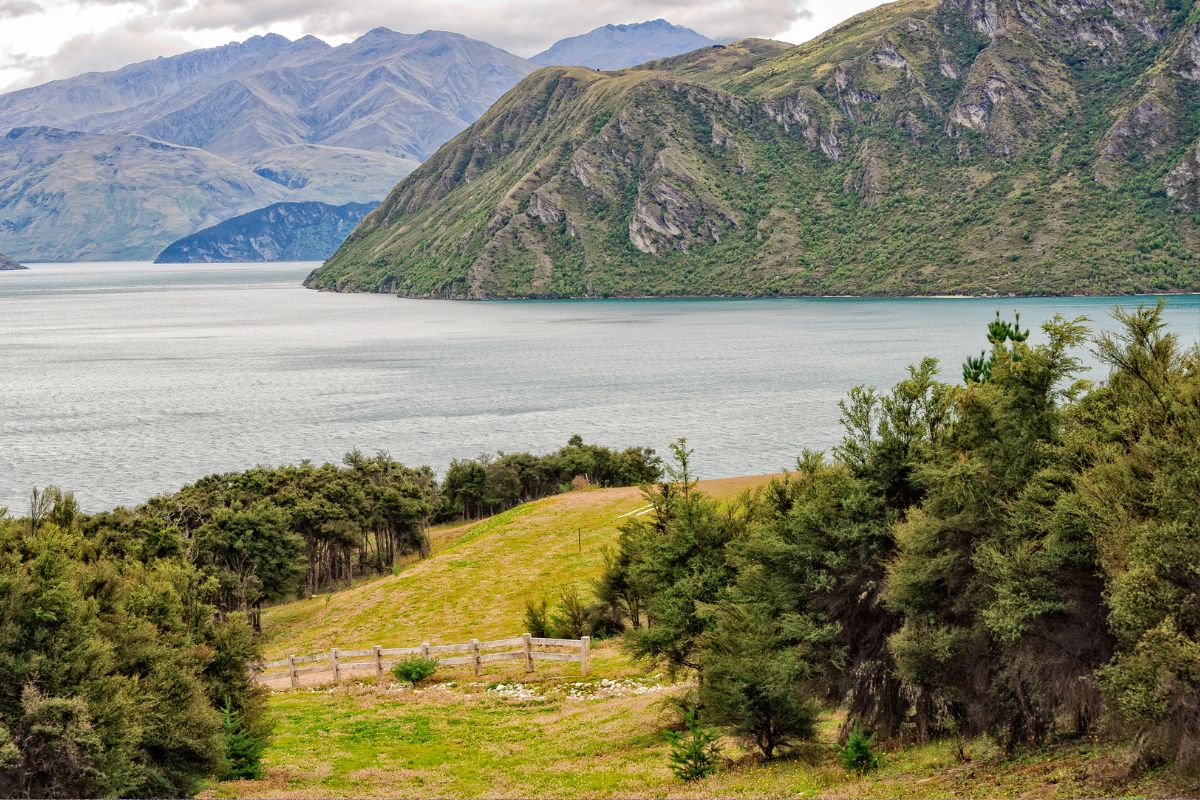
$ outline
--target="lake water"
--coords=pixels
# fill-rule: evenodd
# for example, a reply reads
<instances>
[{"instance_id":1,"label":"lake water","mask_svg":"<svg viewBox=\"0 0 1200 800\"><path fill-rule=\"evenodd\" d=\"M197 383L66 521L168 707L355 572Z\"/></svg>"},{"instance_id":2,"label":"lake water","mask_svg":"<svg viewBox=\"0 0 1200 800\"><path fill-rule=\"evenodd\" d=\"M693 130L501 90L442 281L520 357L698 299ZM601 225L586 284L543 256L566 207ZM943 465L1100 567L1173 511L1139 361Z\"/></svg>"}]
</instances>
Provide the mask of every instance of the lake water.
<instances>
[{"instance_id":1,"label":"lake water","mask_svg":"<svg viewBox=\"0 0 1200 800\"><path fill-rule=\"evenodd\" d=\"M837 401L855 384L890 385L925 354L943 358L946 375L957 380L962 360L985 347L985 325L997 309L1021 308L1023 321L1036 326L1057 312L1105 321L1116 299L958 300L569 301L473 303L401 300L389 296L321 294L298 285L314 264L180 266L110 263L36 266L0 275L0 505L25 510L29 488L53 483L74 490L89 511L139 501L209 474L263 464L336 459L352 448L387 451L404 462L444 468L451 459L500 450L551 451L574 434L612 446L644 444L661 450L676 437L688 437L705 477L770 472L791 464L802 448L829 448L839 437ZM1200 297L1173 298L1169 312L1174 329L1188 342L1200 335Z\"/></svg>"}]
</instances>

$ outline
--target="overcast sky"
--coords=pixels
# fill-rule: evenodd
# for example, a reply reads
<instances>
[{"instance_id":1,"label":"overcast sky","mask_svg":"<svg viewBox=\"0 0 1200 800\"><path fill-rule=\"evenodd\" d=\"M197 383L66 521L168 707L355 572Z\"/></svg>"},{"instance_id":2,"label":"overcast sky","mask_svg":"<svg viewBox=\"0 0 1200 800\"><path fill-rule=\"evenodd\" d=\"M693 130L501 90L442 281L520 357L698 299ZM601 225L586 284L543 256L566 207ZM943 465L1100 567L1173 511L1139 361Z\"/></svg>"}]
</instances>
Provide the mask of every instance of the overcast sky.
<instances>
[{"instance_id":1,"label":"overcast sky","mask_svg":"<svg viewBox=\"0 0 1200 800\"><path fill-rule=\"evenodd\" d=\"M880 4L881 0L527 0L163 0L0 0L0 89L19 88L91 70L108 70L133 62L274 32L293 39L309 33L337 45L380 25L409 34L429 29L450 30L489 42L523 56L532 55L559 39L608 23L636 22L661 17L715 38L759 36L801 43L851 15Z\"/></svg>"}]
</instances>

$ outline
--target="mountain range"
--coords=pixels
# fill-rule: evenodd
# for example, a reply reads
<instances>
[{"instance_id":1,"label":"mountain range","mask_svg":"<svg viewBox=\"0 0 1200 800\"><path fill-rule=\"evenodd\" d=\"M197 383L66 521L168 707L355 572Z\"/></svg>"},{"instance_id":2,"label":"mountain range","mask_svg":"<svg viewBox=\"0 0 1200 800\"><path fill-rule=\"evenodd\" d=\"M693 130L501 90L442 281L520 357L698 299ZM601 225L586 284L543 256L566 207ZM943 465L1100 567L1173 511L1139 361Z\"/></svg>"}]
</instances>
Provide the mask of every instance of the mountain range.
<instances>
[{"instance_id":1,"label":"mountain range","mask_svg":"<svg viewBox=\"0 0 1200 800\"><path fill-rule=\"evenodd\" d=\"M272 205L228 220L190 235L170 245L155 259L155 263L196 263L286 261L323 261L330 256L365 215L376 207L379 203L353 203L337 206L314 202L286 202Z\"/></svg>"},{"instance_id":2,"label":"mountain range","mask_svg":"<svg viewBox=\"0 0 1200 800\"><path fill-rule=\"evenodd\" d=\"M412 35L379 28L337 48L310 36L295 41L276 35L134 64L112 72L92 73L0 95L0 192L0 247L26 260L149 259L174 240L229 218L282 201L314 201L337 205L380 200L404 176L475 119L539 64L456 33L433 31ZM602 29L572 41L570 54L596 52L588 43L600 39L629 62L655 57L674 40L681 53L699 35L655 21L614 32Z\"/></svg>"},{"instance_id":3,"label":"mountain range","mask_svg":"<svg viewBox=\"0 0 1200 800\"><path fill-rule=\"evenodd\" d=\"M867 12L798 47L757 39L701 50L614 74L575 68L546 68L530 76L401 183L307 284L316 288L458 298L645 295L1028 294L1196 291L1200 286L1200 6L1186 0L901 0Z\"/></svg>"}]
</instances>

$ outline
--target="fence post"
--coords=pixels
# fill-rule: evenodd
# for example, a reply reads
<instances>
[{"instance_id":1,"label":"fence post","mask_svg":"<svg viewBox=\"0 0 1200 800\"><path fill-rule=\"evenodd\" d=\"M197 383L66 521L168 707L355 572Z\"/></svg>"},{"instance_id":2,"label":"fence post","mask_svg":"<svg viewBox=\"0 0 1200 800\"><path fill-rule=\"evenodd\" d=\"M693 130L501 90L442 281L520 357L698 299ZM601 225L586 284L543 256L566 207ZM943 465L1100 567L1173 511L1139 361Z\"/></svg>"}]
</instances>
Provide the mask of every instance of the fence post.
<instances>
[{"instance_id":1,"label":"fence post","mask_svg":"<svg viewBox=\"0 0 1200 800\"><path fill-rule=\"evenodd\" d=\"M534 668L532 654L531 634L527 632L523 634L523 641L525 665L526 672L533 672Z\"/></svg>"},{"instance_id":2,"label":"fence post","mask_svg":"<svg viewBox=\"0 0 1200 800\"><path fill-rule=\"evenodd\" d=\"M472 639L470 643L472 656L474 665L474 671L476 676L482 675L482 664L480 659L479 640L477 639Z\"/></svg>"},{"instance_id":3,"label":"fence post","mask_svg":"<svg viewBox=\"0 0 1200 800\"><path fill-rule=\"evenodd\" d=\"M581 676L588 676L590 667L590 636L583 636L581 640L580 658L581 672Z\"/></svg>"},{"instance_id":4,"label":"fence post","mask_svg":"<svg viewBox=\"0 0 1200 800\"><path fill-rule=\"evenodd\" d=\"M429 660L431 655L430 652L430 643L424 642L421 646L421 657L424 659Z\"/></svg>"},{"instance_id":5,"label":"fence post","mask_svg":"<svg viewBox=\"0 0 1200 800\"><path fill-rule=\"evenodd\" d=\"M334 683L338 683L340 680L340 668L337 648L331 648L330 652Z\"/></svg>"},{"instance_id":6,"label":"fence post","mask_svg":"<svg viewBox=\"0 0 1200 800\"><path fill-rule=\"evenodd\" d=\"M381 646L374 646L374 652L376 676L378 684L382 685L384 679L384 675Z\"/></svg>"},{"instance_id":7,"label":"fence post","mask_svg":"<svg viewBox=\"0 0 1200 800\"><path fill-rule=\"evenodd\" d=\"M299 683L295 661L295 655L289 655L288 660L288 668L291 688L298 688Z\"/></svg>"}]
</instances>

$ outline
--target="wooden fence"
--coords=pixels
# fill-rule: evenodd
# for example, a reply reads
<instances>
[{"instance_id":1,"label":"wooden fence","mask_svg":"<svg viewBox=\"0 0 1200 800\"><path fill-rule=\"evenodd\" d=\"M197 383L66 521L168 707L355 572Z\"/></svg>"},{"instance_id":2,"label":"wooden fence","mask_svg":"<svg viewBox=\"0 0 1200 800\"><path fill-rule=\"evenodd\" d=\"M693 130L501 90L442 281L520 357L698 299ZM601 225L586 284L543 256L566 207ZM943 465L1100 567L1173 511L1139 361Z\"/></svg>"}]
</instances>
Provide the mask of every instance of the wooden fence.
<instances>
[{"instance_id":1,"label":"wooden fence","mask_svg":"<svg viewBox=\"0 0 1200 800\"><path fill-rule=\"evenodd\" d=\"M476 676L482 675L484 664L503 661L524 661L525 672L533 672L535 661L575 662L580 664L581 675L588 675L590 667L590 637L571 639L533 637L527 633L518 637L488 641L473 639L467 644L434 645L424 643L418 647L396 648L373 647L368 649L342 650L334 648L327 652L303 656L291 655L284 659L258 664L253 671L255 680L267 686L277 685L286 680L292 689L299 687L302 677L329 673L332 682L336 683L347 677L373 673L376 680L382 684L398 657L420 657L436 660L439 666L472 665Z\"/></svg>"}]
</instances>

